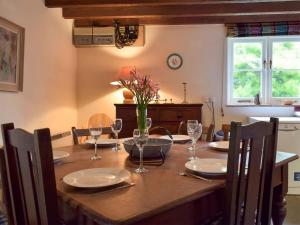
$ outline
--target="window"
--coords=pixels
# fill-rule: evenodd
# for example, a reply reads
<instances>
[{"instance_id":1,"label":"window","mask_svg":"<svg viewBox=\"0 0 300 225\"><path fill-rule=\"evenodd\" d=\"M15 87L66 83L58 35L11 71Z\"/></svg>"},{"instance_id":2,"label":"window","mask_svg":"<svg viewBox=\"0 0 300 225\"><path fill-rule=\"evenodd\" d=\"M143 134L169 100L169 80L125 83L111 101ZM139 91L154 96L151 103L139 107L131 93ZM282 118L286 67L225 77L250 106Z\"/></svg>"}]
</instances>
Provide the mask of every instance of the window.
<instances>
[{"instance_id":1,"label":"window","mask_svg":"<svg viewBox=\"0 0 300 225\"><path fill-rule=\"evenodd\" d=\"M228 38L227 87L227 96L228 104L254 104L254 96L260 94L260 100L262 104L278 104L285 100L300 100L300 36L290 36L288 37L262 37L240 38Z\"/></svg>"}]
</instances>

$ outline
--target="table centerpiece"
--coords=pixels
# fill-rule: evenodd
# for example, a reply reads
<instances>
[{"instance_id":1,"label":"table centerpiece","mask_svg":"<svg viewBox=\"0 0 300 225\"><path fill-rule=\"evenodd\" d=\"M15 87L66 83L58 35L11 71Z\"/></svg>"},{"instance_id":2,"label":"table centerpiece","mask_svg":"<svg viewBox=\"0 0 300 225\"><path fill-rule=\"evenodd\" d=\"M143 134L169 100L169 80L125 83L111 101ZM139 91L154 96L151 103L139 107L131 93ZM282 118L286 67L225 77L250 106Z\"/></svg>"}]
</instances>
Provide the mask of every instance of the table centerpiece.
<instances>
[{"instance_id":1,"label":"table centerpiece","mask_svg":"<svg viewBox=\"0 0 300 225\"><path fill-rule=\"evenodd\" d=\"M152 80L149 75L145 75L138 73L136 69L134 69L129 73L131 74L130 78L126 80L122 79L119 80L120 84L125 88L132 92L132 93L135 97L135 99L137 106L136 112L137 116L137 121L138 129L143 133L147 128L147 110L148 104L158 96L159 85Z\"/></svg>"}]
</instances>

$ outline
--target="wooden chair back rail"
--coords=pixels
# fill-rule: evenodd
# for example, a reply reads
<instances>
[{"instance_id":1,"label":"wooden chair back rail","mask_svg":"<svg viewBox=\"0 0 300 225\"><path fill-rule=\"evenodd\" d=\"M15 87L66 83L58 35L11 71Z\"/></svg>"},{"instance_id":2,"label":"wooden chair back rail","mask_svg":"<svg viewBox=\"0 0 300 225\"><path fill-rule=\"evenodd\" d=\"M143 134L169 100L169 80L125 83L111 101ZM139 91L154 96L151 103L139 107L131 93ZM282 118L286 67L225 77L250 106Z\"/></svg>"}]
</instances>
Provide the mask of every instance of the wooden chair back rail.
<instances>
[{"instance_id":1,"label":"wooden chair back rail","mask_svg":"<svg viewBox=\"0 0 300 225\"><path fill-rule=\"evenodd\" d=\"M14 224L31 225L37 224L46 225L54 225L58 224L59 217L58 219L57 197L55 179L51 141L50 133L49 129L45 129L35 130L33 135L22 129L14 129L14 124L2 124L2 132L4 144L4 149L9 188L11 196L14 221Z\"/></svg>"},{"instance_id":2,"label":"wooden chair back rail","mask_svg":"<svg viewBox=\"0 0 300 225\"><path fill-rule=\"evenodd\" d=\"M273 193L272 184L273 171L275 166L277 141L278 119L272 118L270 123L264 122L259 122L244 126L236 122L231 122L231 134L228 159L228 173L226 183L227 195L225 218L225 224L232 225L246 225L250 224L257 225L262 224L266 225L270 224L272 200ZM242 147L239 146L242 141Z\"/></svg>"},{"instance_id":3,"label":"wooden chair back rail","mask_svg":"<svg viewBox=\"0 0 300 225\"><path fill-rule=\"evenodd\" d=\"M212 124L211 123L209 127L205 127L204 125L202 134L205 134L206 136L206 137L205 141L210 142L212 142L214 137L214 132L215 126ZM187 125L186 121L181 121L178 128L178 132L176 133L181 134L187 135Z\"/></svg>"},{"instance_id":4,"label":"wooden chair back rail","mask_svg":"<svg viewBox=\"0 0 300 225\"><path fill-rule=\"evenodd\" d=\"M64 132L52 135L51 138L52 141L55 141L71 135L71 132L70 131L66 131Z\"/></svg>"},{"instance_id":5,"label":"wooden chair back rail","mask_svg":"<svg viewBox=\"0 0 300 225\"><path fill-rule=\"evenodd\" d=\"M2 193L3 208L4 212L2 212L7 218L8 224L13 225L14 225L13 218L13 212L11 202L9 187L7 174L6 171L6 167L4 151L1 147L0 150L0 161L1 175Z\"/></svg>"},{"instance_id":6,"label":"wooden chair back rail","mask_svg":"<svg viewBox=\"0 0 300 225\"><path fill-rule=\"evenodd\" d=\"M78 129L74 127L72 127L72 131L73 139L74 144L77 145L79 144L79 142L78 138L83 137L89 137L90 135L89 129ZM103 135L108 134L112 136L113 137L114 137L111 127L103 127L102 129L102 133Z\"/></svg>"}]
</instances>

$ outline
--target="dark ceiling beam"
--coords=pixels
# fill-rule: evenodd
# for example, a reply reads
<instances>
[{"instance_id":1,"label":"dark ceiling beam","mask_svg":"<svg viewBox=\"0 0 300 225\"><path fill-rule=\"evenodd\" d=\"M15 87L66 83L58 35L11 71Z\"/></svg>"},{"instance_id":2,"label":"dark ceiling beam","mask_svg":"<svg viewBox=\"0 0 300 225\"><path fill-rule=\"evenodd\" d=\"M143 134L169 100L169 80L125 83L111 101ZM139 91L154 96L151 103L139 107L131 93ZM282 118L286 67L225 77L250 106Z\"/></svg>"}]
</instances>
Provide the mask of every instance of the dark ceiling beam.
<instances>
[{"instance_id":1,"label":"dark ceiling beam","mask_svg":"<svg viewBox=\"0 0 300 225\"><path fill-rule=\"evenodd\" d=\"M204 16L192 17L180 17L182 18L174 17L151 17L143 18L135 19L137 18L123 19L119 19L120 24L127 25L134 25L138 24L145 25L176 25L199 24L215 24L238 23L264 22L294 21L298 21L300 17L300 12L295 14L275 15L277 14L271 15L262 15L258 17L257 15L239 16L224 16L208 17ZM74 20L74 25L79 27L90 26L113 26L115 21L111 19L93 20L86 19L84 20Z\"/></svg>"},{"instance_id":2,"label":"dark ceiling beam","mask_svg":"<svg viewBox=\"0 0 300 225\"><path fill-rule=\"evenodd\" d=\"M297 2L297 0L45 0L45 5L48 7L59 7L63 8L70 7L90 7L109 6L107 7L116 6L139 6L144 5L142 6L159 5L187 5L208 4L213 4L215 5L227 3L227 4L238 3L246 4L249 3L266 3L271 2L275 3L286 2Z\"/></svg>"},{"instance_id":3,"label":"dark ceiling beam","mask_svg":"<svg viewBox=\"0 0 300 225\"><path fill-rule=\"evenodd\" d=\"M300 1L295 2L289 2L281 3L283 2L256 3L258 2L245 4L238 3L230 4L221 4L217 6L209 4L205 5L182 5L146 6L111 7L93 7L71 8L63 8L63 17L69 19L82 19L86 18L105 19L138 18L136 19L151 17L151 18L158 17L198 17L202 16L211 17L218 16L216 17L229 16L248 16L253 15L260 16L264 14L272 15L276 14L280 15L300 13Z\"/></svg>"}]
</instances>

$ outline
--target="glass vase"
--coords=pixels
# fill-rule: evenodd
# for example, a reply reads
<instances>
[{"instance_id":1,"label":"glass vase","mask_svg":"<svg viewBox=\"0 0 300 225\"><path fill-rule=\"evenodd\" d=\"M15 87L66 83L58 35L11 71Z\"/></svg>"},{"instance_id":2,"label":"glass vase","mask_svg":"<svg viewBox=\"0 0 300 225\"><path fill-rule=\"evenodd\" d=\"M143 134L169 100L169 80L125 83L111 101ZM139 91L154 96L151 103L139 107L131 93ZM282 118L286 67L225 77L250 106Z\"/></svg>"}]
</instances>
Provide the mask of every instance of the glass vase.
<instances>
[{"instance_id":1,"label":"glass vase","mask_svg":"<svg viewBox=\"0 0 300 225\"><path fill-rule=\"evenodd\" d=\"M137 105L136 114L137 118L137 122L138 128L142 134L146 129L147 127L147 105Z\"/></svg>"}]
</instances>

